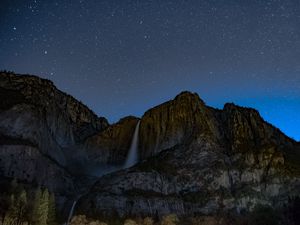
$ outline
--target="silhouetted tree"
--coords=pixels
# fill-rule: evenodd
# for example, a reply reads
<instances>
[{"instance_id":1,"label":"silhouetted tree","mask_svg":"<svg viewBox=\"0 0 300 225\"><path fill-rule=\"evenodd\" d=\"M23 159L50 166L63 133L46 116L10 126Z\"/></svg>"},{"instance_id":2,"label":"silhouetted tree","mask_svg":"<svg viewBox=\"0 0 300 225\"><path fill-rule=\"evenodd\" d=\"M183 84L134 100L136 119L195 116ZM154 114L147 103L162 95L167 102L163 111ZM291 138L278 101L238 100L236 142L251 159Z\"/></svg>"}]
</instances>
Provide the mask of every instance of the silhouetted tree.
<instances>
[{"instance_id":1,"label":"silhouetted tree","mask_svg":"<svg viewBox=\"0 0 300 225\"><path fill-rule=\"evenodd\" d=\"M38 187L35 193L32 209L31 216L31 220L33 225L39 225L40 219L40 212L39 214L40 210L41 200L41 195L42 195L40 187Z\"/></svg>"},{"instance_id":2,"label":"silhouetted tree","mask_svg":"<svg viewBox=\"0 0 300 225\"><path fill-rule=\"evenodd\" d=\"M49 197L48 214L48 219L47 221L48 225L56 225L56 214L55 201L55 197L53 193L51 193Z\"/></svg>"},{"instance_id":3,"label":"silhouetted tree","mask_svg":"<svg viewBox=\"0 0 300 225\"><path fill-rule=\"evenodd\" d=\"M23 189L20 193L17 199L16 200L15 206L17 211L17 220L16 224L19 225L24 221L26 217L27 203L27 194L25 190Z\"/></svg>"},{"instance_id":4,"label":"silhouetted tree","mask_svg":"<svg viewBox=\"0 0 300 225\"><path fill-rule=\"evenodd\" d=\"M43 189L45 190L43 191L40 203L40 209L39 213L40 217L40 224L38 225L47 225L48 216L49 206L49 193L47 189Z\"/></svg>"},{"instance_id":5,"label":"silhouetted tree","mask_svg":"<svg viewBox=\"0 0 300 225\"><path fill-rule=\"evenodd\" d=\"M4 220L3 225L14 225L12 224L16 223L17 217L18 215L16 206L15 201L16 203L15 196L13 193L10 198L9 208L5 216Z\"/></svg>"}]
</instances>

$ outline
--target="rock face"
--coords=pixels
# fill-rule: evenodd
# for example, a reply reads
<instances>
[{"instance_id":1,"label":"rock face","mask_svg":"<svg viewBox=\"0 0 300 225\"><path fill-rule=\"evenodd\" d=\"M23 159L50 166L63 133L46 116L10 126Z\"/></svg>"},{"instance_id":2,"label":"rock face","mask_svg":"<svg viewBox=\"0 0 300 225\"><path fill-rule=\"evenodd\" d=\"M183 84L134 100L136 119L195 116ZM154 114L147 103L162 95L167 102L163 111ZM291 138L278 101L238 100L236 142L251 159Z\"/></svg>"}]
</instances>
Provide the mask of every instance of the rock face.
<instances>
[{"instance_id":1,"label":"rock face","mask_svg":"<svg viewBox=\"0 0 300 225\"><path fill-rule=\"evenodd\" d=\"M117 123L112 125L102 132L100 132L90 137L85 141L85 145L84 147L85 151L87 151L90 158L100 163L105 164L121 164L125 161L127 153L130 147L131 142L133 133L138 122L138 118L130 116L122 119Z\"/></svg>"},{"instance_id":2,"label":"rock face","mask_svg":"<svg viewBox=\"0 0 300 225\"><path fill-rule=\"evenodd\" d=\"M258 204L265 204L278 207L287 202L289 197L299 196L300 188L300 169L299 165L300 159L299 144L286 136L279 130L264 121L256 110L237 106L233 104L226 104L223 110L217 110L206 106L202 100L195 94L184 92L172 100L147 111L141 119L140 132L140 151L143 161L131 168L107 175L98 180L89 193L81 198L78 211L91 216L104 214L121 216L128 215L162 215L172 213L184 215L211 214L222 211L248 211Z\"/></svg>"},{"instance_id":3,"label":"rock face","mask_svg":"<svg viewBox=\"0 0 300 225\"><path fill-rule=\"evenodd\" d=\"M115 124L113 124L103 131L91 136L87 138L82 147L82 150L87 156L85 165L83 165L84 169L91 175L98 177L111 172L122 169L131 144L132 139L134 131L139 119L135 117L130 116L122 119Z\"/></svg>"},{"instance_id":4,"label":"rock face","mask_svg":"<svg viewBox=\"0 0 300 225\"><path fill-rule=\"evenodd\" d=\"M15 177L22 181L31 182L48 187L50 190L60 192L72 189L73 185L73 178L69 166L74 163L74 156L82 153L80 146L86 138L96 133L105 129L109 125L106 119L97 117L92 111L72 97L58 90L51 81L39 78L35 76L24 75L20 76L10 73L1 72L0 77L0 149L1 175L7 177Z\"/></svg>"},{"instance_id":5,"label":"rock face","mask_svg":"<svg viewBox=\"0 0 300 225\"><path fill-rule=\"evenodd\" d=\"M140 133L140 146L139 146L143 158L155 155L161 151L182 143L188 141L196 133L201 133L201 135L206 135L213 136L209 134L216 128L214 128L215 124L211 120L212 114L197 94L193 94L188 92L183 92L172 101L170 101L151 109L145 113L141 120Z\"/></svg>"},{"instance_id":6,"label":"rock face","mask_svg":"<svg viewBox=\"0 0 300 225\"><path fill-rule=\"evenodd\" d=\"M147 111L141 118L127 117L110 126L105 118L96 116L92 111L72 97L58 90L51 81L28 75L19 75L1 72L0 80L0 178L16 178L21 181L36 185L46 186L53 192L66 196L75 191L78 187L88 193L79 199L77 211L92 216L104 214L113 215L162 215L172 213L182 215L211 214L222 211L248 211L258 204L265 204L278 207L286 203L288 199L300 195L300 144L284 135L281 131L264 121L256 110L237 106L233 104L226 104L223 109L219 110L206 106L196 93L182 92L174 99ZM140 119L139 144L140 163L130 168L121 170L132 140L133 133ZM102 177L90 188L83 181L89 183L87 175L98 176L119 169Z\"/></svg>"},{"instance_id":7,"label":"rock face","mask_svg":"<svg viewBox=\"0 0 300 225\"><path fill-rule=\"evenodd\" d=\"M58 164L41 153L37 146L33 146L27 143L21 143L18 139L17 143L7 143L1 142L0 155L0 161L1 165L0 170L1 174L7 177L13 177L31 184L37 185L38 184L46 187L52 192L54 192L60 195L67 195L75 191L74 180L72 176L62 167Z\"/></svg>"}]
</instances>

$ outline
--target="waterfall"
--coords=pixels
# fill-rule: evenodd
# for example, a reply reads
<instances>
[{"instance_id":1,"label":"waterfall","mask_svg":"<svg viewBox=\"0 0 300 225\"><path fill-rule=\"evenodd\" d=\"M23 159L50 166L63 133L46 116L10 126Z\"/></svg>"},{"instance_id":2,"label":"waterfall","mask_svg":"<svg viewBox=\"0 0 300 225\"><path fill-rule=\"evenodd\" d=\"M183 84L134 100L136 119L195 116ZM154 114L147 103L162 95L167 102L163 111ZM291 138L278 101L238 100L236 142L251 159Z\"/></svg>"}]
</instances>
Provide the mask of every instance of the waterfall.
<instances>
[{"instance_id":1,"label":"waterfall","mask_svg":"<svg viewBox=\"0 0 300 225\"><path fill-rule=\"evenodd\" d=\"M132 166L138 162L138 139L139 134L140 120L139 120L136 126L133 136L131 144L125 163L123 167L123 169L128 168ZM82 195L80 195L73 203L69 213L67 222L63 225L69 225L73 216L77 201ZM106 171L105 170L104 174L100 174L102 175L113 172L113 171L117 169L114 169ZM148 203L151 211L152 211L151 206L149 201Z\"/></svg>"},{"instance_id":2,"label":"waterfall","mask_svg":"<svg viewBox=\"0 0 300 225\"><path fill-rule=\"evenodd\" d=\"M68 224L70 223L73 216L74 211L77 201L78 200L75 200L72 205L68 218L66 225L70 225Z\"/></svg>"},{"instance_id":3,"label":"waterfall","mask_svg":"<svg viewBox=\"0 0 300 225\"><path fill-rule=\"evenodd\" d=\"M123 167L124 169L132 166L138 162L138 143L139 133L140 121L138 121L138 122L135 129L131 144L126 160L126 161Z\"/></svg>"}]
</instances>

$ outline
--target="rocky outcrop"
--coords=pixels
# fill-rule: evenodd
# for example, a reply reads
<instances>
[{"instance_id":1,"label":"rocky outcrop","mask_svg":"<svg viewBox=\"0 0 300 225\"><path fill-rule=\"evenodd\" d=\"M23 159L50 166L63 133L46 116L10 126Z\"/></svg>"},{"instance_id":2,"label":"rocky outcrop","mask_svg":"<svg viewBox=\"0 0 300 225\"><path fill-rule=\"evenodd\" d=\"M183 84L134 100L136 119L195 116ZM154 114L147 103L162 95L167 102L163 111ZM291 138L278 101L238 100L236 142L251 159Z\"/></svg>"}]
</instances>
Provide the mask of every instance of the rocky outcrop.
<instances>
[{"instance_id":1,"label":"rocky outcrop","mask_svg":"<svg viewBox=\"0 0 300 225\"><path fill-rule=\"evenodd\" d=\"M54 192L60 195L67 195L74 192L75 189L74 184L74 178L67 171L54 161L47 156L42 154L38 148L27 143L20 143L23 141L17 140L13 140L17 143L10 143L2 144L0 152L0 164L1 162L0 172L1 176L12 177L23 182L29 183L35 187L39 185L45 187L47 187L49 191Z\"/></svg>"},{"instance_id":2,"label":"rocky outcrop","mask_svg":"<svg viewBox=\"0 0 300 225\"><path fill-rule=\"evenodd\" d=\"M237 106L233 104L226 103L224 108L220 116L221 116L220 123L223 128L223 133L225 138L229 144L232 151L245 151L245 152L253 150L266 145L274 145L278 146L287 145L291 145L295 143L295 142L283 134L281 131L270 124L264 121L256 110Z\"/></svg>"},{"instance_id":3,"label":"rocky outcrop","mask_svg":"<svg viewBox=\"0 0 300 225\"><path fill-rule=\"evenodd\" d=\"M214 116L210 110L206 107L204 102L199 97L196 93L183 92L174 99L147 111L143 116L141 120L140 133L140 142L139 147L142 157L145 158L155 155L161 151L188 141L197 134L201 134L202 136L213 137L213 133L218 135L218 131L216 125Z\"/></svg>"},{"instance_id":4,"label":"rocky outcrop","mask_svg":"<svg viewBox=\"0 0 300 225\"><path fill-rule=\"evenodd\" d=\"M226 211L251 211L256 204L263 204L279 207L286 203L288 199L300 195L300 144L284 135L281 131L264 121L256 110L237 106L231 103L226 105L220 110L209 107L195 93L183 92L171 100L145 112L141 119L133 117L127 117L110 126L105 118L98 117L90 110L72 97L58 90L51 81L28 75L24 76L1 72L0 80L0 177L13 178L35 185L41 185L60 195L66 196L78 189L88 193L79 199L77 211L94 217L102 214L115 215L154 215L159 216L171 213L182 215L211 214ZM140 163L131 168L121 170L132 140L133 133L140 119L139 146ZM116 170L117 171L101 177L90 189L88 185L94 182L88 175L98 176Z\"/></svg>"},{"instance_id":5,"label":"rocky outcrop","mask_svg":"<svg viewBox=\"0 0 300 225\"><path fill-rule=\"evenodd\" d=\"M78 142L95 133L104 129L109 125L106 119L102 117L98 117L89 109L71 96L60 91L55 87L51 81L34 76L28 75L17 76L14 74L0 73L0 89L1 99L5 99L1 104L1 109L6 110L17 104L23 103L31 105L38 109L44 114L47 125L52 134L57 141L59 145L64 146Z\"/></svg>"},{"instance_id":6,"label":"rocky outcrop","mask_svg":"<svg viewBox=\"0 0 300 225\"><path fill-rule=\"evenodd\" d=\"M38 185L44 185L53 191L60 192L74 188L73 175L77 171L71 171L71 165L77 164L81 159L75 156L84 156L81 146L85 139L90 136L107 128L109 125L106 119L97 117L94 113L81 103L70 96L58 90L51 81L28 75L17 75L10 73L0 72L0 79L0 149L1 171L3 176L8 177L16 177L21 181L35 183Z\"/></svg>"},{"instance_id":7,"label":"rocky outcrop","mask_svg":"<svg viewBox=\"0 0 300 225\"><path fill-rule=\"evenodd\" d=\"M92 159L97 162L101 164L121 164L125 161L132 139L134 131L139 119L135 117L130 116L122 119L118 122L112 125L105 130L94 135L88 138L85 142L84 148L88 155L90 159Z\"/></svg>"},{"instance_id":8,"label":"rocky outcrop","mask_svg":"<svg viewBox=\"0 0 300 225\"><path fill-rule=\"evenodd\" d=\"M251 211L257 204L270 205L274 207L279 207L285 204L290 197L299 196L300 184L299 176L300 168L296 162L300 163L299 144L286 136L278 129L265 122L256 110L237 106L233 104L226 104L223 110L217 110L206 106L195 93L183 92L173 100L156 107L146 112L141 120L140 131L140 152L144 160L135 166L126 170L116 172L102 177L93 187L88 194L80 199L78 212L92 216L104 214L124 216L129 215L162 215L172 213L183 215L212 214L222 211Z\"/></svg>"},{"instance_id":9,"label":"rocky outcrop","mask_svg":"<svg viewBox=\"0 0 300 225\"><path fill-rule=\"evenodd\" d=\"M259 145L264 145L269 143L273 143L278 145L290 143L292 140L284 135L280 130L265 122L256 110L237 106L231 103L225 104L224 109L219 110L206 106L196 93L182 92L175 99L162 104L147 111L143 116L141 120L140 137L140 151L143 158L155 155L161 151L189 141L197 136L208 138L212 141L217 142L221 145L231 149L236 149L240 152L243 148L250 149Z\"/></svg>"}]
</instances>

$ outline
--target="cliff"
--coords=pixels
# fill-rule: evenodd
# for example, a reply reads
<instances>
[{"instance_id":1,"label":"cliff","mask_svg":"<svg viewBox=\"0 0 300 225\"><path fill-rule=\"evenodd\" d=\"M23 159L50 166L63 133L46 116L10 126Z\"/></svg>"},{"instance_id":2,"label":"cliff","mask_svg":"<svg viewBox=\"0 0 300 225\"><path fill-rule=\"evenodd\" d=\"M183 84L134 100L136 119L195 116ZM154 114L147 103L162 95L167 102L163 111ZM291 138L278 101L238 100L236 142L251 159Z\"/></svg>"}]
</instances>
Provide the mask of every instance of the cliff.
<instances>
[{"instance_id":1,"label":"cliff","mask_svg":"<svg viewBox=\"0 0 300 225\"><path fill-rule=\"evenodd\" d=\"M211 120L213 116L202 100L200 99L198 95L187 92L183 92L174 99L151 109L146 112L141 119L140 134L140 145L139 147L143 158L155 155L161 151L169 148L181 143L189 141L196 133L201 133L201 135L210 136L212 137L211 132L214 132L215 128L214 121Z\"/></svg>"},{"instance_id":2,"label":"cliff","mask_svg":"<svg viewBox=\"0 0 300 225\"><path fill-rule=\"evenodd\" d=\"M280 130L265 122L256 110L237 106L233 104L226 104L222 110L214 109L205 105L196 93L183 92L174 99L147 111L141 119L140 132L140 154L143 160L134 167L107 175L99 179L87 195L80 199L78 212L86 214L92 217L114 213L120 216L129 215L146 215L159 216L172 213L183 216L233 211L238 213L242 211L250 211L258 204L280 207L288 203L288 199L299 195L300 156L298 143L284 135Z\"/></svg>"},{"instance_id":3,"label":"cliff","mask_svg":"<svg viewBox=\"0 0 300 225\"><path fill-rule=\"evenodd\" d=\"M240 107L231 103L225 104L222 110L212 108L206 105L196 93L183 92L171 100L146 111L142 118L126 117L111 126L105 118L96 116L90 109L72 97L58 90L52 82L35 76L21 75L1 72L0 80L0 178L14 178L32 185L42 185L64 198L76 193L85 193L78 202L77 213L83 213L93 217L103 215L145 215L160 216L171 213L186 216L202 214L214 214L218 212L249 212L258 204L269 205L276 208L286 205L289 199L299 196L300 156L300 144L285 135L278 129L263 120L255 109ZM141 162L129 169L121 169L127 155L135 128L140 119L138 154ZM92 176L99 176L105 173L110 173L99 178L95 184L90 187Z\"/></svg>"},{"instance_id":4,"label":"cliff","mask_svg":"<svg viewBox=\"0 0 300 225\"><path fill-rule=\"evenodd\" d=\"M133 134L138 121L138 118L130 116L122 119L118 122L110 126L105 130L94 135L88 138L85 142L84 148L90 158L101 164L115 164L120 165L125 161L132 139Z\"/></svg>"},{"instance_id":5,"label":"cliff","mask_svg":"<svg viewBox=\"0 0 300 225\"><path fill-rule=\"evenodd\" d=\"M59 192L74 189L73 174L77 171L71 171L71 165L75 164L82 159L73 157L82 153L79 146L88 137L108 127L109 125L106 119L97 117L94 113L81 103L70 96L58 90L51 81L28 75L17 75L10 73L1 72L0 79L0 147L2 175L6 177L14 177L25 182L29 182L48 187L51 190Z\"/></svg>"}]
</instances>

